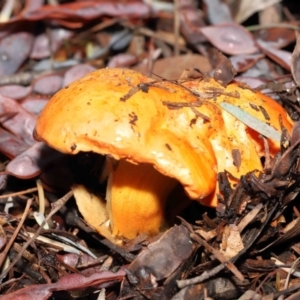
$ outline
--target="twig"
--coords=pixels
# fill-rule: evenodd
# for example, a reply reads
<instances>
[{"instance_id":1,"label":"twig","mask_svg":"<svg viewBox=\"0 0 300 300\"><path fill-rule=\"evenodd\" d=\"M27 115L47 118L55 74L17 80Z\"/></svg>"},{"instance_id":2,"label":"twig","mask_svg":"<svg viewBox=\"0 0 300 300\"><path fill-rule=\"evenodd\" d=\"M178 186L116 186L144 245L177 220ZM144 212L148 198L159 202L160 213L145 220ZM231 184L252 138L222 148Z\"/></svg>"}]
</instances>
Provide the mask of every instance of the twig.
<instances>
[{"instance_id":1,"label":"twig","mask_svg":"<svg viewBox=\"0 0 300 300\"><path fill-rule=\"evenodd\" d=\"M35 192L38 190L37 187L33 187L35 188L31 188L23 191L7 194L3 195L0 195L0 199L5 199L9 197L12 197L26 194L30 193Z\"/></svg>"},{"instance_id":2,"label":"twig","mask_svg":"<svg viewBox=\"0 0 300 300\"><path fill-rule=\"evenodd\" d=\"M19 232L24 223L27 216L32 203L33 199L28 199L26 205L24 212L20 221L18 225L11 238L7 244L4 250L0 255L0 267L1 267L6 257Z\"/></svg>"},{"instance_id":3,"label":"twig","mask_svg":"<svg viewBox=\"0 0 300 300\"><path fill-rule=\"evenodd\" d=\"M201 237L194 233L191 233L191 238L198 242L201 245L205 247L205 249L212 253L215 257L217 259L235 275L239 280L244 281L244 277L242 274L235 266L226 256L216 249L214 248L210 245L203 239Z\"/></svg>"},{"instance_id":4,"label":"twig","mask_svg":"<svg viewBox=\"0 0 300 300\"><path fill-rule=\"evenodd\" d=\"M200 283L210 278L215 275L216 275L224 269L225 269L225 265L221 264L216 267L210 270L209 272L205 271L199 276L189 279L182 280L178 280L177 283L178 287L182 289L183 288L191 285Z\"/></svg>"}]
</instances>

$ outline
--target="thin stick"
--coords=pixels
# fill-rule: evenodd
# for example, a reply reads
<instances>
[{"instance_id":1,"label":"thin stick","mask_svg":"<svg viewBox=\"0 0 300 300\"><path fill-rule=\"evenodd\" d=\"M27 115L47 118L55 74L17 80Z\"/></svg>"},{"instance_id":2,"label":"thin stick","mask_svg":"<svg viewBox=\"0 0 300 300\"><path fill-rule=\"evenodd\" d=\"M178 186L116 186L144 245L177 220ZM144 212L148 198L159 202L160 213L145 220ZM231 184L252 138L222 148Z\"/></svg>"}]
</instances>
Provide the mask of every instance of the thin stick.
<instances>
[{"instance_id":1,"label":"thin stick","mask_svg":"<svg viewBox=\"0 0 300 300\"><path fill-rule=\"evenodd\" d=\"M3 195L0 195L0 199L4 199L10 197L19 196L17 195L22 195L30 193L35 192L37 191L37 187L33 187L35 188L31 188L23 191L7 194Z\"/></svg>"},{"instance_id":2,"label":"thin stick","mask_svg":"<svg viewBox=\"0 0 300 300\"><path fill-rule=\"evenodd\" d=\"M9 251L17 236L21 228L22 227L29 212L33 199L28 199L26 205L24 212L20 221L18 225L11 238L7 244L4 250L0 255L0 269Z\"/></svg>"}]
</instances>

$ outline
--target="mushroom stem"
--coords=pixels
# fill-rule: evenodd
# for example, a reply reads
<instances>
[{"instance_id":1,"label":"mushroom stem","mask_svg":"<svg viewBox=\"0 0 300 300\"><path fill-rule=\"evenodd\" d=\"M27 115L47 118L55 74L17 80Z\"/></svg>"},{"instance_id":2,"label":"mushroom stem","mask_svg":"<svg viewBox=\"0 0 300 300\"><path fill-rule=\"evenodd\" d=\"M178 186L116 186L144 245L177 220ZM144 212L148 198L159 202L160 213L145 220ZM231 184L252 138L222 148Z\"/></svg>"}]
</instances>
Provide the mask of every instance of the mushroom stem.
<instances>
[{"instance_id":1,"label":"mushroom stem","mask_svg":"<svg viewBox=\"0 0 300 300\"><path fill-rule=\"evenodd\" d=\"M120 160L117 167L112 176L110 196L107 205L109 211L113 236L122 236L129 239L135 238L138 234L145 233L149 235L155 235L166 226L165 209L166 203L168 196L178 182L174 179L160 174L151 164L143 164L135 165L124 160Z\"/></svg>"}]
</instances>

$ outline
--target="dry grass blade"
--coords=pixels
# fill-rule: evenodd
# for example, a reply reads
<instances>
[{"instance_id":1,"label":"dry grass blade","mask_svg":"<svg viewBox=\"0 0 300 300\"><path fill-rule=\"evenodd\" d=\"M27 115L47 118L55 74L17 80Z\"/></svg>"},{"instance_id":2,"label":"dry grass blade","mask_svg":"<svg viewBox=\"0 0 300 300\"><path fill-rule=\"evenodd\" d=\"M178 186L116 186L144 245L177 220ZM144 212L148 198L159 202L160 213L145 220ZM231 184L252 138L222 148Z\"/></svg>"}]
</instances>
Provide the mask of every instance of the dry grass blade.
<instances>
[{"instance_id":1,"label":"dry grass blade","mask_svg":"<svg viewBox=\"0 0 300 300\"><path fill-rule=\"evenodd\" d=\"M220 103L220 106L225 110L234 116L246 125L251 128L255 130L263 135L276 141L280 142L281 138L281 133L276 130L272 127L261 121L255 117L244 111L238 107L228 103L222 102L224 103Z\"/></svg>"}]
</instances>

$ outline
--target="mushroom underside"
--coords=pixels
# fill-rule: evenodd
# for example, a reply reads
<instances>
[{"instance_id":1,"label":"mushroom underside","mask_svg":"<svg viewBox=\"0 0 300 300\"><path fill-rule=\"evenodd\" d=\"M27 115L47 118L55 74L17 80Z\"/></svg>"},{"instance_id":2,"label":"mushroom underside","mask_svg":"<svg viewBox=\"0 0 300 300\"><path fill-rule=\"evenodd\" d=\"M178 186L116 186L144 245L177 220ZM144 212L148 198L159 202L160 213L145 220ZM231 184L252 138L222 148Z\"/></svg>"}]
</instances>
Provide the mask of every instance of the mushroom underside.
<instances>
[{"instance_id":1,"label":"mushroom underside","mask_svg":"<svg viewBox=\"0 0 300 300\"><path fill-rule=\"evenodd\" d=\"M146 233L149 235L154 235L167 227L168 223L165 210L166 204L168 197L178 182L174 179L166 176L157 171L151 164L133 164L121 159L116 168L111 174L110 182L108 186L111 190L107 194L107 207L109 212L113 236L122 236L126 238L131 239L142 233Z\"/></svg>"}]
</instances>

